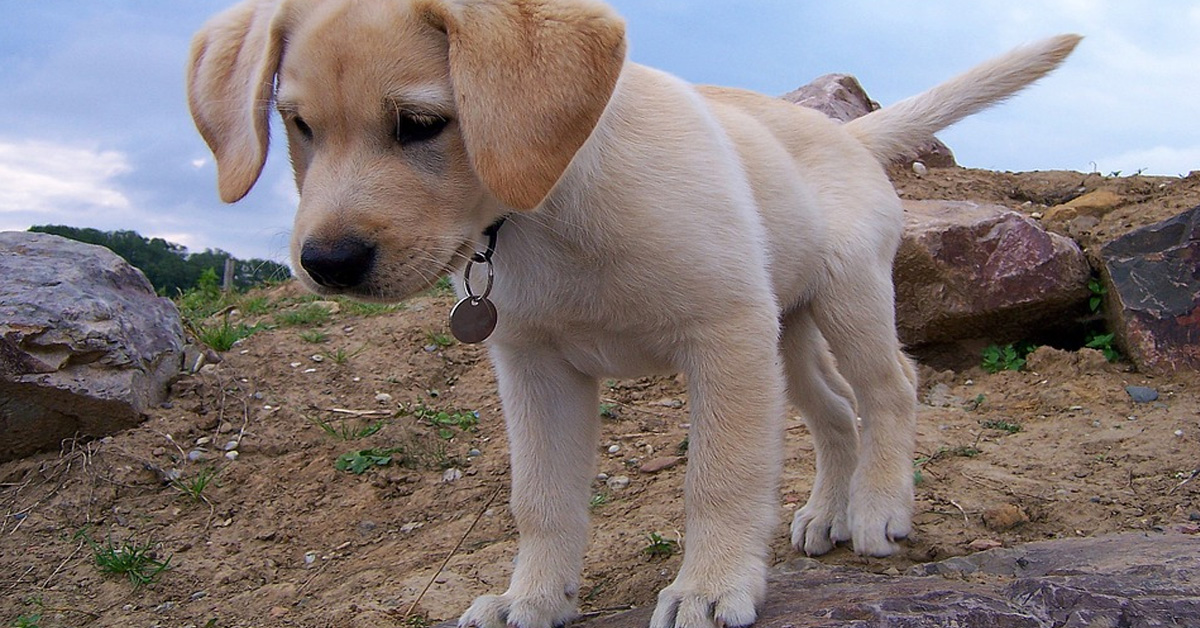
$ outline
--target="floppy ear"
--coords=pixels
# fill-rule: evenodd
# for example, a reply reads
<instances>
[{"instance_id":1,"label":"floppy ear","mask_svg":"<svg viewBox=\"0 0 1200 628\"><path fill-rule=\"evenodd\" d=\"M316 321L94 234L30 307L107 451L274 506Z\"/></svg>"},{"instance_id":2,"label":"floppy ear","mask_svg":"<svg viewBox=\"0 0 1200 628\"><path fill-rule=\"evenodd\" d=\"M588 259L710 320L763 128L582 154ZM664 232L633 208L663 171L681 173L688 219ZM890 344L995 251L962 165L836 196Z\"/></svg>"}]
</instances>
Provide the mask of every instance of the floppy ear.
<instances>
[{"instance_id":1,"label":"floppy ear","mask_svg":"<svg viewBox=\"0 0 1200 628\"><path fill-rule=\"evenodd\" d=\"M278 0L248 0L210 19L194 37L190 54L187 85L189 108L198 129L215 156L218 172L218 186L221 200L232 203L245 196L257 180L265 162L269 139L268 121L270 104L274 93L274 79L281 56L281 38L273 35L272 21L277 12Z\"/></svg>"},{"instance_id":2,"label":"floppy ear","mask_svg":"<svg viewBox=\"0 0 1200 628\"><path fill-rule=\"evenodd\" d=\"M614 89L626 56L624 23L608 6L593 0L430 0L426 9L429 20L446 31L449 41L450 72L455 94L458 121L473 166L480 178L499 199L517 209L530 209L540 204L595 127Z\"/></svg>"}]
</instances>

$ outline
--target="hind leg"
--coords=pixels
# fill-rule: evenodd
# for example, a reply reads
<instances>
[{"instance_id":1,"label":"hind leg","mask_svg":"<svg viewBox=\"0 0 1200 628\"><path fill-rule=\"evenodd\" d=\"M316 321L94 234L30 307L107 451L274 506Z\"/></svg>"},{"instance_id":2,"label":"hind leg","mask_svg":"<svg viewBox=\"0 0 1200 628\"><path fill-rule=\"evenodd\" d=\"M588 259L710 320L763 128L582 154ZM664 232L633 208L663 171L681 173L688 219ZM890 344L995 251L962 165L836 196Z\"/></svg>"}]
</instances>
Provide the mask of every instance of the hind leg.
<instances>
[{"instance_id":1,"label":"hind leg","mask_svg":"<svg viewBox=\"0 0 1200 628\"><path fill-rule=\"evenodd\" d=\"M902 352L896 333L890 266L856 270L852 279L832 282L837 287L813 303L814 318L836 357L839 371L851 384L862 421L860 453L850 484L848 516L853 545L856 553L874 556L889 556L895 549L893 541L905 538L910 534L913 493L912 457L915 445L916 417L916 374L910 361Z\"/></svg>"},{"instance_id":2,"label":"hind leg","mask_svg":"<svg viewBox=\"0 0 1200 628\"><path fill-rule=\"evenodd\" d=\"M816 456L817 475L808 503L795 513L791 527L791 538L793 546L811 556L823 554L833 549L836 543L851 540L847 513L852 479L858 460L857 414L852 389L837 370L827 343L806 309L800 308L785 317L780 347L786 371L789 398L800 411L813 437Z\"/></svg>"}]
</instances>

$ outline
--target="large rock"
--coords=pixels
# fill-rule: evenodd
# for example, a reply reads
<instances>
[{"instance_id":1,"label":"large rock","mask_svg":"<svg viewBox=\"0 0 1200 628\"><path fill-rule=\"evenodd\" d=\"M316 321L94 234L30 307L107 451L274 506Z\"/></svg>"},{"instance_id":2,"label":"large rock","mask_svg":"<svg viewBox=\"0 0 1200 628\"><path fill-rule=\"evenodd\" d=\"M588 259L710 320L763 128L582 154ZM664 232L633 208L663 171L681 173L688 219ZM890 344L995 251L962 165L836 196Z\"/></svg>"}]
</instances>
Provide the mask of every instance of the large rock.
<instances>
[{"instance_id":1,"label":"large rock","mask_svg":"<svg viewBox=\"0 0 1200 628\"><path fill-rule=\"evenodd\" d=\"M1103 277L1107 284L1107 315L1118 345L1140 370L1148 372L1169 372L1184 369L1200 370L1200 205L1168 220L1133 231L1105 245L1100 252Z\"/></svg>"},{"instance_id":2,"label":"large rock","mask_svg":"<svg viewBox=\"0 0 1200 628\"><path fill-rule=\"evenodd\" d=\"M844 122L860 117L880 108L879 104L871 100L856 78L846 74L827 74L816 79L810 83L780 97L792 103L820 111L832 118ZM935 137L931 137L916 148L905 162L919 161L930 167L952 167L957 165L953 154L948 147Z\"/></svg>"},{"instance_id":3,"label":"large rock","mask_svg":"<svg viewBox=\"0 0 1200 628\"><path fill-rule=\"evenodd\" d=\"M989 551L912 568L906 575L878 575L850 568L828 567L809 559L798 559L775 572L770 580L767 599L754 626L758 628L943 628L953 626L976 628L1060 628L1182 626L1200 626L1200 539L1194 536L1129 534L1109 537L1057 540ZM652 609L646 608L578 624L579 628L645 628Z\"/></svg>"},{"instance_id":4,"label":"large rock","mask_svg":"<svg viewBox=\"0 0 1200 628\"><path fill-rule=\"evenodd\" d=\"M57 448L63 439L79 436L100 436L136 425L147 410L164 400L169 382L180 372L183 344L182 326L178 311L168 299L158 297L143 274L107 249L45 234L0 232L0 463L47 448Z\"/></svg>"},{"instance_id":5,"label":"large rock","mask_svg":"<svg viewBox=\"0 0 1200 628\"><path fill-rule=\"evenodd\" d=\"M1089 293L1086 285L1091 272L1084 255L1071 239L1044 231L1036 222L1018 213L1001 207L960 201L905 201L905 235L896 258L895 272L897 323L902 342L910 346L984 337L1002 341L1025 338L1030 330L1067 319L1083 311Z\"/></svg>"}]
</instances>

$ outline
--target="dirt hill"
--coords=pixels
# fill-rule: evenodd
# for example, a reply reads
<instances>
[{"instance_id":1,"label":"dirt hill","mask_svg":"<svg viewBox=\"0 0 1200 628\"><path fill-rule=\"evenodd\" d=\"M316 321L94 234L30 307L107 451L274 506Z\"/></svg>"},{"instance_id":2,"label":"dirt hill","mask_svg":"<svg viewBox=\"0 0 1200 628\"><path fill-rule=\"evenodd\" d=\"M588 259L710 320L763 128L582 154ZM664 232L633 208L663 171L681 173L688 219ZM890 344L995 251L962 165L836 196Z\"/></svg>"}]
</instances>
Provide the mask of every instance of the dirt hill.
<instances>
[{"instance_id":1,"label":"dirt hill","mask_svg":"<svg viewBox=\"0 0 1200 628\"><path fill-rule=\"evenodd\" d=\"M433 293L392 308L315 300L291 284L242 296L228 320L260 329L222 354L223 361L176 383L170 401L139 427L99 441L67 442L61 450L0 466L0 621L26 626L412 626L457 616L476 595L505 589L516 547L516 532L509 513L506 435L485 350L452 342L445 324L453 297ZM1095 351L1042 348L1030 355L1025 370L985 374L976 354L959 356L956 370L921 369L915 537L890 559L865 559L840 548L822 561L882 572L1004 544L1132 530L1200 531L1200 425L1200 386L1194 373L1152 379ZM679 567L682 526L688 400L679 377L606 381L603 391L604 436L598 448L592 537L581 596L584 612L597 613L651 604ZM1200 204L1200 174L1184 178L1109 177L1071 172L1006 173L939 168L923 175L895 173L897 187L905 197L993 201L1033 215L1096 188L1112 190L1122 200L1077 236L1086 246ZM806 498L814 473L811 440L798 416L787 417L787 467L773 549L777 562L791 555L786 524ZM108 565L125 560L149 576L163 562L168 567L137 587L128 575L102 572L96 554ZM1136 404L1125 388L1132 385L1154 389L1158 400Z\"/></svg>"}]
</instances>

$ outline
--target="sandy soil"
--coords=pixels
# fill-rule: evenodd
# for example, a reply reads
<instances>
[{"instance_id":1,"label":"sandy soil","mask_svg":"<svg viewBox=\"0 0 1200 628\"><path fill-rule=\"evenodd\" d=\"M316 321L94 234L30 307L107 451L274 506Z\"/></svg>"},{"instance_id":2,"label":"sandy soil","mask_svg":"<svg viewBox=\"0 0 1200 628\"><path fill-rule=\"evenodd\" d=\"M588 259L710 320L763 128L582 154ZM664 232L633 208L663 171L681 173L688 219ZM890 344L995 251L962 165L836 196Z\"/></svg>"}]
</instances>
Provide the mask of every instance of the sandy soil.
<instances>
[{"instance_id":1,"label":"sandy soil","mask_svg":"<svg viewBox=\"0 0 1200 628\"><path fill-rule=\"evenodd\" d=\"M453 618L477 595L505 589L517 536L508 508L506 439L492 374L483 349L446 342L450 296L423 296L390 313L367 312L342 303L339 312L320 324L278 325L278 314L307 307L298 289L289 284L258 295L269 311L241 320L277 324L225 352L224 361L174 385L171 401L139 427L99 441L67 443L63 449L0 466L0 623L41 616L39 626L390 626ZM1188 482L1200 465L1200 384L1194 374L1151 378L1093 351L1043 348L1031 355L1025 372L983 373L975 355L965 355L955 371L922 366L915 537L894 558L864 559L841 547L822 561L884 572L985 548L1050 538L1163 528L1196 533L1200 516L1200 480ZM584 612L602 613L651 603L679 566L680 555L651 556L649 534L684 542L682 489L688 401L679 378L608 381L603 392L604 436L597 450L597 471L614 480L595 482L594 523L581 596ZM1110 188L1124 200L1078 237L1089 245L1200 204L1200 178L1107 177L1070 172L1002 173L951 169L894 175L905 197L985 200L1036 214L1087 191ZM791 556L786 523L807 497L814 473L811 440L798 416L787 418L788 459L773 549L777 562ZM83 533L99 545L129 543L170 564L153 582L136 588L126 576L101 573ZM340 455L365 449L392 450L392 459L359 475L335 467ZM174 472L193 485L204 469L216 469L215 480L195 497L163 480ZM1137 404L1124 389L1128 385L1149 386L1160 394L1156 402ZM476 426L432 426L441 411L443 423L479 418ZM643 473L648 461L669 468ZM236 460L223 455L232 441Z\"/></svg>"}]
</instances>

